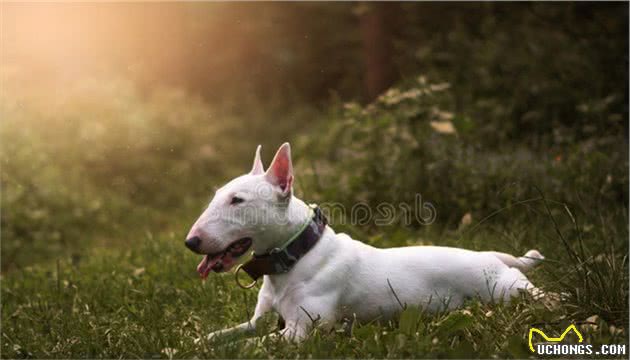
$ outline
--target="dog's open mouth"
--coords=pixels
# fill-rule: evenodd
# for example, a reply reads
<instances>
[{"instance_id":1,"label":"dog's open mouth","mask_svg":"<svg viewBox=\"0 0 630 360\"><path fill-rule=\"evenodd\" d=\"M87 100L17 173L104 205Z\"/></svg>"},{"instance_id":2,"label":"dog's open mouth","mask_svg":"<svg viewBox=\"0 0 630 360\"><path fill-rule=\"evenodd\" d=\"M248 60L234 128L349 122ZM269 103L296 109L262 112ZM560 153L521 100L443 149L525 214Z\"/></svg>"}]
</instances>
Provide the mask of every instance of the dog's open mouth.
<instances>
[{"instance_id":1,"label":"dog's open mouth","mask_svg":"<svg viewBox=\"0 0 630 360\"><path fill-rule=\"evenodd\" d=\"M244 254L250 247L252 243L252 239L248 237L237 240L229 245L226 249L220 252L206 255L197 267L197 271L200 275L202 279L205 279L211 271L220 272L229 270L234 264L236 259Z\"/></svg>"}]
</instances>

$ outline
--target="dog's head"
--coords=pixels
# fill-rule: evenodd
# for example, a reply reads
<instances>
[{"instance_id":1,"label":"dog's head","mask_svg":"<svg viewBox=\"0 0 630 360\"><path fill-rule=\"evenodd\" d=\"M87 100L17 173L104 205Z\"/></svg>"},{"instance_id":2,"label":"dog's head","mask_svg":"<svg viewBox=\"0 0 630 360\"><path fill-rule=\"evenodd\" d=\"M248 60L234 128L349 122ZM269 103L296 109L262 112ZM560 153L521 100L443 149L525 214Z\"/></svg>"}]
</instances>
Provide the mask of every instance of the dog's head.
<instances>
[{"instance_id":1,"label":"dog's head","mask_svg":"<svg viewBox=\"0 0 630 360\"><path fill-rule=\"evenodd\" d=\"M205 255L197 270L204 279L213 270L217 272L226 271L235 265L237 258L245 254L251 247L257 251L269 249L278 236L277 229L279 224L287 221L288 207L292 197L293 174L290 145L285 142L278 150L268 170L265 172L260 156L261 145L257 148L252 169L249 173L236 178L217 190L209 205L193 225L186 238L185 245L194 252Z\"/></svg>"}]
</instances>

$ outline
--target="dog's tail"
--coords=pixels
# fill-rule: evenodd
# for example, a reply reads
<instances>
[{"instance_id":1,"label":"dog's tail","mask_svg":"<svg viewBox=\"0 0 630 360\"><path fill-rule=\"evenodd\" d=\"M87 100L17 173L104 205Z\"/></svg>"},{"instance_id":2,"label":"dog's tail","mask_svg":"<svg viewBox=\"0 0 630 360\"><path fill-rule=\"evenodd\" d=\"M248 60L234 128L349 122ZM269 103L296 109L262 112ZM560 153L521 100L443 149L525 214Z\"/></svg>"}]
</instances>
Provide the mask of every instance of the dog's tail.
<instances>
[{"instance_id":1,"label":"dog's tail","mask_svg":"<svg viewBox=\"0 0 630 360\"><path fill-rule=\"evenodd\" d=\"M498 252L488 252L495 256L500 260L507 265L518 269L524 273L528 272L530 270L546 258L539 251L535 250L530 250L523 256L517 258L509 254Z\"/></svg>"}]
</instances>

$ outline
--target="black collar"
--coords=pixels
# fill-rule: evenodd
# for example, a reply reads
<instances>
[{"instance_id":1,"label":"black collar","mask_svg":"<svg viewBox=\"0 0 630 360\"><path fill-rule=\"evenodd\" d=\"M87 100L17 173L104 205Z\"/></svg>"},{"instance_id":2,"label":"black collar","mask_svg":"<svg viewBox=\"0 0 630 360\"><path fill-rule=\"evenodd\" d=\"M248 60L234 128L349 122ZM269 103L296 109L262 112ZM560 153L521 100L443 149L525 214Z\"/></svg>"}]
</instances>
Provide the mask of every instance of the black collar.
<instances>
[{"instance_id":1,"label":"black collar","mask_svg":"<svg viewBox=\"0 0 630 360\"><path fill-rule=\"evenodd\" d=\"M241 267L254 281L263 275L267 275L285 273L289 272L299 259L303 257L318 241L321 237L326 227L327 220L318 206L313 209L314 215L310 222L302 232L290 243L283 249L276 248L265 254L255 256Z\"/></svg>"}]
</instances>

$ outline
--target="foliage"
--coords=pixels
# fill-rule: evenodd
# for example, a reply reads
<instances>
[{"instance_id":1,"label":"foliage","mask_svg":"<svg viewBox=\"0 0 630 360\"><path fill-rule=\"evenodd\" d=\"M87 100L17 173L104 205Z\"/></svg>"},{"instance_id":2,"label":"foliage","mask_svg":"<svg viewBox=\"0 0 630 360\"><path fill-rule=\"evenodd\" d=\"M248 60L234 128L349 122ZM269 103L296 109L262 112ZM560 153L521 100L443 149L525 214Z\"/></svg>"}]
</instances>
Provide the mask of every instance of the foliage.
<instances>
[{"instance_id":1,"label":"foliage","mask_svg":"<svg viewBox=\"0 0 630 360\"><path fill-rule=\"evenodd\" d=\"M434 78L445 80L453 85L453 111L466 114L474 119L477 132L492 139L492 145L499 147L509 146L516 140L536 146L542 144L570 145L595 135L619 135L627 132L628 66L628 53L627 34L628 18L627 5L616 4L488 3L469 3L456 8L447 4L428 4L418 7L413 4L405 4L398 50L401 55L398 62L402 72L409 76L422 72Z\"/></svg>"},{"instance_id":2,"label":"foliage","mask_svg":"<svg viewBox=\"0 0 630 360\"><path fill-rule=\"evenodd\" d=\"M373 103L363 107L355 103L349 103L330 112L328 121L323 123L317 137L304 136L302 146L306 168L302 170L304 186L311 197L319 201L334 199L349 207L358 202L365 202L373 208L382 203L396 204L407 203L412 209L418 193L422 200L433 204L437 210L438 222L456 225L467 212L478 218L513 202L533 197L536 187L555 200L569 203L588 214L593 210L606 212L628 207L628 160L623 135L603 135L567 145L559 144L534 149L516 141L499 149L494 147L495 138L475 129L482 120L453 112L451 88L448 83L432 83L422 76L401 89L392 88Z\"/></svg>"},{"instance_id":3,"label":"foliage","mask_svg":"<svg viewBox=\"0 0 630 360\"><path fill-rule=\"evenodd\" d=\"M245 172L247 165L230 166L235 160L251 156L253 143L267 136L264 143L275 142L291 128L291 122L273 132L265 132L264 128L270 113L261 113L259 119L234 121L234 116L213 108L199 99L178 90L159 88L149 94L142 94L138 88L128 81L95 79L72 83L61 93L55 93L54 84L40 83L37 89L23 85L23 78L15 74L5 75L3 85L8 94L3 101L0 116L4 120L0 129L3 198L2 203L2 268L7 269L44 260L59 253L82 253L83 247L101 243L111 246L121 234L137 233L162 227L171 220L174 214L182 213L192 219L201 208L213 185L225 178L228 171ZM241 121L247 122L252 132L242 132ZM242 137L242 142L229 141L234 137ZM295 117L309 113L306 107Z\"/></svg>"}]
</instances>

